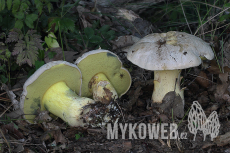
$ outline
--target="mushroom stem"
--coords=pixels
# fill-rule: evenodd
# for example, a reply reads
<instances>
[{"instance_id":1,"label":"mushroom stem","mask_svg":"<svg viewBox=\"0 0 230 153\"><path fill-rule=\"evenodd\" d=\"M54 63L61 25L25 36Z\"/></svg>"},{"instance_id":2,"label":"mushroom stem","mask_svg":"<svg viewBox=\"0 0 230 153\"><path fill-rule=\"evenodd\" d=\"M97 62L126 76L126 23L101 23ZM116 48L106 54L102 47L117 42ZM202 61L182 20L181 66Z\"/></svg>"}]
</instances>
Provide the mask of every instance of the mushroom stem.
<instances>
[{"instance_id":1,"label":"mushroom stem","mask_svg":"<svg viewBox=\"0 0 230 153\"><path fill-rule=\"evenodd\" d=\"M43 108L44 108L53 114L59 117L66 122L71 126L84 126L83 119L82 121L81 116L89 111L89 108L85 109L84 110L84 106L95 103L94 100L88 98L82 97L80 97L73 91L67 86L65 82L61 81L61 82L56 83L49 88L44 95L42 99L42 103L41 104Z\"/></svg>"},{"instance_id":2,"label":"mushroom stem","mask_svg":"<svg viewBox=\"0 0 230 153\"><path fill-rule=\"evenodd\" d=\"M153 103L162 103L162 101L164 97L167 93L171 91L176 91L174 92L182 98L183 105L184 103L184 90L182 89L180 89L180 76L181 70L175 69L177 70L162 70L154 71L154 88L152 98Z\"/></svg>"},{"instance_id":3,"label":"mushroom stem","mask_svg":"<svg viewBox=\"0 0 230 153\"><path fill-rule=\"evenodd\" d=\"M99 101L103 103L104 104L109 104L113 99L117 99L118 97L118 95L116 91L113 86L108 79L103 73L98 73L90 80L89 85L89 91L93 93L93 97L95 101Z\"/></svg>"}]
</instances>

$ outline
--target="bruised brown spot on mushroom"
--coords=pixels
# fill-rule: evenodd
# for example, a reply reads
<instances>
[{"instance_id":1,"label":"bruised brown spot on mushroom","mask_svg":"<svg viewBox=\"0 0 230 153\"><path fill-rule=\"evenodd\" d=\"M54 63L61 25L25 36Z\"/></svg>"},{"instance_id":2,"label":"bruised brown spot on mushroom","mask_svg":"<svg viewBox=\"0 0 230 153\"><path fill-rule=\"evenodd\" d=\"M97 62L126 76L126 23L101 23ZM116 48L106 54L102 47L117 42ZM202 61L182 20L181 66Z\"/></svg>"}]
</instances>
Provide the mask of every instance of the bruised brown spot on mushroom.
<instances>
[{"instance_id":1,"label":"bruised brown spot on mushroom","mask_svg":"<svg viewBox=\"0 0 230 153\"><path fill-rule=\"evenodd\" d=\"M162 45L166 44L166 41L164 40L159 40L156 42L158 46L158 49L161 48Z\"/></svg>"},{"instance_id":2,"label":"bruised brown spot on mushroom","mask_svg":"<svg viewBox=\"0 0 230 153\"><path fill-rule=\"evenodd\" d=\"M124 74L122 72L120 75L121 80L124 76Z\"/></svg>"},{"instance_id":3,"label":"bruised brown spot on mushroom","mask_svg":"<svg viewBox=\"0 0 230 153\"><path fill-rule=\"evenodd\" d=\"M94 77L89 81L88 87L91 91L92 88L92 85L96 83L96 77Z\"/></svg>"},{"instance_id":4,"label":"bruised brown spot on mushroom","mask_svg":"<svg viewBox=\"0 0 230 153\"><path fill-rule=\"evenodd\" d=\"M112 97L113 93L108 89L105 87L103 88L105 95L102 97L98 96L97 94L94 94L94 99L96 99L102 103L104 104L108 104L112 101Z\"/></svg>"}]
</instances>

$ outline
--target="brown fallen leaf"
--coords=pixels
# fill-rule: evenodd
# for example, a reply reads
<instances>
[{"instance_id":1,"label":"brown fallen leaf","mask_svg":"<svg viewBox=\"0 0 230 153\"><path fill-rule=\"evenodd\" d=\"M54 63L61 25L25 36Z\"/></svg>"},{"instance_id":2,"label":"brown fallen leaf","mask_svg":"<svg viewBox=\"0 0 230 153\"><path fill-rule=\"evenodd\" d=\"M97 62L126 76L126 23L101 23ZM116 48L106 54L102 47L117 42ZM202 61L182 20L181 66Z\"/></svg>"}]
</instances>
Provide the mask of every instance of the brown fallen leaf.
<instances>
[{"instance_id":1,"label":"brown fallen leaf","mask_svg":"<svg viewBox=\"0 0 230 153\"><path fill-rule=\"evenodd\" d=\"M230 144L230 132L228 132L223 135L217 136L214 140L214 141L217 145L218 146L224 146L228 144Z\"/></svg>"},{"instance_id":2,"label":"brown fallen leaf","mask_svg":"<svg viewBox=\"0 0 230 153\"><path fill-rule=\"evenodd\" d=\"M157 108L161 108L159 109L163 110L164 114L169 115L167 116L172 116L172 113L174 117L177 117L182 118L184 115L184 107L183 102L180 96L178 95L177 97L174 91L170 91L172 92L168 92L163 99L163 102L160 104L154 103L153 106Z\"/></svg>"},{"instance_id":3,"label":"brown fallen leaf","mask_svg":"<svg viewBox=\"0 0 230 153\"><path fill-rule=\"evenodd\" d=\"M14 123L10 123L5 125L4 125L1 127L4 134L7 133L11 134L15 139L24 139L24 137L22 133L16 129L15 124Z\"/></svg>"},{"instance_id":4,"label":"brown fallen leaf","mask_svg":"<svg viewBox=\"0 0 230 153\"><path fill-rule=\"evenodd\" d=\"M125 102L127 103L123 106L129 110L131 110L133 105L137 102L138 98L142 93L141 91L142 87L138 86L140 87L137 87L134 91L134 89L129 92L128 95L131 97L129 101L127 102Z\"/></svg>"},{"instance_id":5,"label":"brown fallen leaf","mask_svg":"<svg viewBox=\"0 0 230 153\"><path fill-rule=\"evenodd\" d=\"M210 63L210 65L207 69L210 73L215 74L219 74L223 73L220 66L217 64L216 60L212 60ZM223 69L224 69L224 73L229 72L230 72L230 68L228 66L224 66Z\"/></svg>"},{"instance_id":6,"label":"brown fallen leaf","mask_svg":"<svg viewBox=\"0 0 230 153\"><path fill-rule=\"evenodd\" d=\"M202 149L205 149L214 145L216 144L213 143L205 143L202 147Z\"/></svg>"},{"instance_id":7,"label":"brown fallen leaf","mask_svg":"<svg viewBox=\"0 0 230 153\"><path fill-rule=\"evenodd\" d=\"M125 51L127 47L131 46L132 45L140 39L140 38L130 35L125 35L127 36L122 36L118 37L115 41L111 41L111 42L113 45L112 50L115 50L121 48L122 51Z\"/></svg>"},{"instance_id":8,"label":"brown fallen leaf","mask_svg":"<svg viewBox=\"0 0 230 153\"><path fill-rule=\"evenodd\" d=\"M200 85L205 88L208 88L210 84L210 82L205 72L204 71L200 71L199 75L196 77L195 81Z\"/></svg>"},{"instance_id":9,"label":"brown fallen leaf","mask_svg":"<svg viewBox=\"0 0 230 153\"><path fill-rule=\"evenodd\" d=\"M162 122L168 122L169 118L164 114L159 114L158 116Z\"/></svg>"},{"instance_id":10,"label":"brown fallen leaf","mask_svg":"<svg viewBox=\"0 0 230 153\"><path fill-rule=\"evenodd\" d=\"M227 91L228 93L227 89L229 86L229 80L228 73L221 73L219 74L219 78L221 82L222 83L220 83L216 86L216 90L214 94L215 98L216 101L220 103L223 103L224 101L223 96Z\"/></svg>"},{"instance_id":11,"label":"brown fallen leaf","mask_svg":"<svg viewBox=\"0 0 230 153\"><path fill-rule=\"evenodd\" d=\"M57 143L61 143L62 144L66 142L67 142L64 135L62 133L60 129L56 130L55 129L54 138L56 142Z\"/></svg>"},{"instance_id":12,"label":"brown fallen leaf","mask_svg":"<svg viewBox=\"0 0 230 153\"><path fill-rule=\"evenodd\" d=\"M131 141L123 141L123 150L126 152L130 150L131 148L132 150L132 145Z\"/></svg>"}]
</instances>

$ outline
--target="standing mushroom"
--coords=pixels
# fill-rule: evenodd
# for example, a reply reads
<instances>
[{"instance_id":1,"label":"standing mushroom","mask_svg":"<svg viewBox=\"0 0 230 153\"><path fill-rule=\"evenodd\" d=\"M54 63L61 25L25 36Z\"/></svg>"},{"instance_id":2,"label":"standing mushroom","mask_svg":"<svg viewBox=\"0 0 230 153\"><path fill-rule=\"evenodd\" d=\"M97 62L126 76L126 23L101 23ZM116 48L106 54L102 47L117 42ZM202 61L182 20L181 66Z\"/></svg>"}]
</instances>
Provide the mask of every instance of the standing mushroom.
<instances>
[{"instance_id":1,"label":"standing mushroom","mask_svg":"<svg viewBox=\"0 0 230 153\"><path fill-rule=\"evenodd\" d=\"M89 51L76 60L75 62L81 71L82 73L82 81L81 96L88 97L93 97L95 101L99 101L105 104L107 104L111 102L111 100L120 97L126 93L130 87L131 83L131 77L129 73L126 69L122 67L122 63L119 59L117 55L107 50L98 49L98 50Z\"/></svg>"},{"instance_id":2,"label":"standing mushroom","mask_svg":"<svg viewBox=\"0 0 230 153\"><path fill-rule=\"evenodd\" d=\"M82 77L81 73L79 69L76 65L63 61L54 61L44 65L37 70L25 83L23 87L23 92L20 101L20 107L24 113L24 117L29 123L33 123L35 117L39 108L42 111L47 110L53 114L59 117L66 122L71 126L79 126L83 127L87 124L83 122L82 116L90 111L90 108L86 108L89 104L93 104L96 102L90 98L80 97L76 94L80 94L81 85L82 81ZM110 120L107 116L105 120Z\"/></svg>"},{"instance_id":3,"label":"standing mushroom","mask_svg":"<svg viewBox=\"0 0 230 153\"><path fill-rule=\"evenodd\" d=\"M162 103L163 98L168 92L173 91L182 98L184 104L184 90L180 88L180 77L181 69L197 66L201 64L201 57L204 57L210 60L214 58L214 54L208 43L205 42L201 39L193 35L188 34L184 32L171 31L166 33L156 33L148 35L143 38L126 50L128 60L140 67L149 70L154 70L154 88L152 98L153 103Z\"/></svg>"}]
</instances>

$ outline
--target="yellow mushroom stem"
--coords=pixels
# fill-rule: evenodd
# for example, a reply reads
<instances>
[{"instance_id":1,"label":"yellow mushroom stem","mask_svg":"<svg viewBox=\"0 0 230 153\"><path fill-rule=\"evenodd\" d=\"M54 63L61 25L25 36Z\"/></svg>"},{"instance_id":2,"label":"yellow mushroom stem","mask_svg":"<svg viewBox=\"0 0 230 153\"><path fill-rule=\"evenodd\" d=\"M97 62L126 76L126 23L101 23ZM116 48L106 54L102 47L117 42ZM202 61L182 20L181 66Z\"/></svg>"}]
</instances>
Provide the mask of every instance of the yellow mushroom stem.
<instances>
[{"instance_id":1,"label":"yellow mushroom stem","mask_svg":"<svg viewBox=\"0 0 230 153\"><path fill-rule=\"evenodd\" d=\"M181 79L180 76L181 70L157 70L159 71L154 71L154 88L152 96L152 99L153 103L162 103L162 101L164 97L167 93L171 91L175 91L176 95L180 95L180 96L182 99L183 105L184 103L184 89L180 89L180 83Z\"/></svg>"},{"instance_id":2,"label":"yellow mushroom stem","mask_svg":"<svg viewBox=\"0 0 230 153\"><path fill-rule=\"evenodd\" d=\"M44 108L53 114L59 117L66 122L71 126L84 126L83 119L82 121L81 116L89 111L89 108L85 109L84 108L86 105L95 103L95 101L91 99L79 96L66 85L66 83L61 81L61 82L56 83L49 88L44 95L42 99L42 107Z\"/></svg>"},{"instance_id":3,"label":"yellow mushroom stem","mask_svg":"<svg viewBox=\"0 0 230 153\"><path fill-rule=\"evenodd\" d=\"M89 89L91 93L92 91L93 97L93 98L95 101L99 101L103 103L104 104L109 104L113 99L117 99L118 97L118 95L116 91L113 86L108 79L103 73L98 73L90 80L89 85Z\"/></svg>"}]
</instances>

